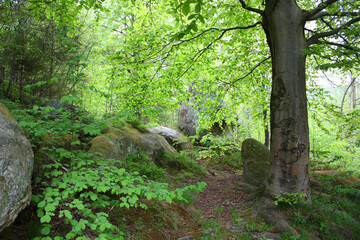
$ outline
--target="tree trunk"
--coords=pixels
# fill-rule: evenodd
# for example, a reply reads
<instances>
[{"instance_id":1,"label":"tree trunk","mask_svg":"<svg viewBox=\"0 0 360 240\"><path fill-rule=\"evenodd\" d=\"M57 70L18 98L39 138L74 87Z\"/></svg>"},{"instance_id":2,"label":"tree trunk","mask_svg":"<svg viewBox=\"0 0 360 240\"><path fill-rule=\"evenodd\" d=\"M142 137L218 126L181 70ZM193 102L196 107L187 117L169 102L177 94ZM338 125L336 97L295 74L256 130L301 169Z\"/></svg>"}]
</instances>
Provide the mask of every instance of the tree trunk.
<instances>
[{"instance_id":1,"label":"tree trunk","mask_svg":"<svg viewBox=\"0 0 360 240\"><path fill-rule=\"evenodd\" d=\"M267 185L267 191L273 197L286 192L291 193L302 192L306 194L305 200L311 202L308 175L309 151L309 140L307 107L305 73L305 62L306 58L302 51L303 49L307 48L306 39L304 35L305 13L298 6L295 0L267 0L263 17L264 27L271 53L272 61L272 86L270 106L270 116L271 138L270 146L271 172Z\"/></svg>"}]
</instances>

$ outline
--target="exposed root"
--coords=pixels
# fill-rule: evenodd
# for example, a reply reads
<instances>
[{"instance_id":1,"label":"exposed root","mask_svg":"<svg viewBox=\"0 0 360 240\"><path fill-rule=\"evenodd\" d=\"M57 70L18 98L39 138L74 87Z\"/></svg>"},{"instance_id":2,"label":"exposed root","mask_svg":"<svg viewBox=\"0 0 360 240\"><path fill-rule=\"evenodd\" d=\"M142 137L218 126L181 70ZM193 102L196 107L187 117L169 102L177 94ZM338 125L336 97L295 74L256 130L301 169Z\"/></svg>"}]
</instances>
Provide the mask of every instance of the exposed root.
<instances>
[{"instance_id":1,"label":"exposed root","mask_svg":"<svg viewBox=\"0 0 360 240\"><path fill-rule=\"evenodd\" d=\"M284 218L280 215L276 206L271 198L266 196L265 191L265 186L256 186L243 182L237 182L237 189L248 193L247 200L256 200L255 204L252 207L254 211L255 211L257 215L261 215L264 219L266 223L272 223L282 230L282 231L289 232L294 235L299 236L298 232L292 227L288 223Z\"/></svg>"},{"instance_id":2,"label":"exposed root","mask_svg":"<svg viewBox=\"0 0 360 240\"><path fill-rule=\"evenodd\" d=\"M282 231L289 232L294 235L298 236L299 234L294 228L290 226L286 220L279 214L278 210L273 201L273 200L268 197L264 196L263 196L255 203L253 207L256 211L259 214L263 217L266 223L272 223L282 230Z\"/></svg>"}]
</instances>

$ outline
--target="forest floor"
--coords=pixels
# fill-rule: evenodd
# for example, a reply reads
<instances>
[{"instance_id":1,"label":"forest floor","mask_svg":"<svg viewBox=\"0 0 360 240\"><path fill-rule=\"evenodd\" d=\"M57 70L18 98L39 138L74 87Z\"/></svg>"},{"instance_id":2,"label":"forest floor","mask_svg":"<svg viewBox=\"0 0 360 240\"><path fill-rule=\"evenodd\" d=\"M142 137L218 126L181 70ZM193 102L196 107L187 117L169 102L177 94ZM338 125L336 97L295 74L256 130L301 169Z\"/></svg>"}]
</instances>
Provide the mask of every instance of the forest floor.
<instances>
[{"instance_id":1,"label":"forest floor","mask_svg":"<svg viewBox=\"0 0 360 240\"><path fill-rule=\"evenodd\" d=\"M244 233L246 230L241 222L250 214L248 207L249 203L246 199L247 193L238 190L236 182L241 181L241 171L222 170L212 169L208 169L207 174L199 180L207 183L206 189L202 192L194 196L193 203L186 205L178 204L158 203L161 205L155 205L146 211L142 209L124 209L118 214L122 216L127 225L126 229L128 233L125 239L177 239L181 240L192 239L227 239L231 240L238 239L239 234ZM32 225L36 216L36 206L30 206L20 213L17 220L0 234L0 240L22 240L31 239ZM256 232L250 235L256 237L257 235L264 237L259 239L272 239L263 236L274 236L274 234L268 233L258 233Z\"/></svg>"},{"instance_id":2,"label":"forest floor","mask_svg":"<svg viewBox=\"0 0 360 240\"><path fill-rule=\"evenodd\" d=\"M241 182L242 174L241 168L227 168L216 166L209 166L206 161L211 162L211 158L199 161L207 170L207 174L199 178L195 176L184 177L179 181L174 181L174 185L178 187L195 183L199 181L206 182L207 186L204 191L198 194L192 194L191 200L189 204L158 202L148 202L149 209L133 208L108 209L114 219L122 228L125 239L151 239L158 240L162 239L181 240L197 239L206 240L235 240L260 239L264 240L277 239L281 240L290 239L360 239L359 209L358 207L359 199L349 200L346 196L327 190L322 186L312 186L313 206L289 206L278 210L301 235L297 237L284 233L274 225L265 223L263 219L255 214L251 208L255 200L249 200L247 193L240 190L237 184ZM18 217L14 224L0 233L0 240L27 240L36 234L36 228L38 228L39 220L36 215L36 206L30 205Z\"/></svg>"}]
</instances>

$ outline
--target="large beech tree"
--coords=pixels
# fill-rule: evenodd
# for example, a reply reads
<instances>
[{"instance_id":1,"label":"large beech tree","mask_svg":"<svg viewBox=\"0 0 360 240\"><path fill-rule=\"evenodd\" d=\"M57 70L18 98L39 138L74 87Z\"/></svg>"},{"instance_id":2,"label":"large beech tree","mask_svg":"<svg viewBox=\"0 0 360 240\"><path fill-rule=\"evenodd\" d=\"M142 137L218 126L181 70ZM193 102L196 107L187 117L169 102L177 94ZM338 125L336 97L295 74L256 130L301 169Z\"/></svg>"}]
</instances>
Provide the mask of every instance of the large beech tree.
<instances>
[{"instance_id":1,"label":"large beech tree","mask_svg":"<svg viewBox=\"0 0 360 240\"><path fill-rule=\"evenodd\" d=\"M335 0L319 1L316 6L314 1L280 0L250 1L243 0L219 2L196 0L188 0L184 1L174 1L174 12L180 15L189 16L187 24L175 37L178 41L176 44L186 43L214 31L220 35L213 39L215 43L229 32L255 28L261 25L265 34L271 57L272 76L270 110L271 135L270 154L272 166L271 175L268 180L267 191L272 197L286 192L291 193L301 192L306 193L306 200L311 202L309 187L308 169L309 165L309 137L306 90L306 59L308 54L313 54L324 59L321 62L323 67L350 67L358 62L360 22L359 2L351 0ZM235 3L242 7L241 12L231 12L242 16L238 26L222 28L210 28L198 32L199 23L212 22L211 17L208 13L209 5L218 6L217 11L211 16L215 18L231 8ZM255 68L265 62L265 60L258 63ZM305 25L309 22L314 22L307 27ZM226 17L221 22L227 22Z\"/></svg>"},{"instance_id":2,"label":"large beech tree","mask_svg":"<svg viewBox=\"0 0 360 240\"><path fill-rule=\"evenodd\" d=\"M259 13L262 18L263 26L271 53L272 63L272 87L270 109L271 107L271 135L270 156L272 165L271 174L268 183L268 191L273 196L287 192L302 192L306 193L310 202L308 171L309 159L309 141L306 90L305 64L306 58L305 51L313 44L319 44L323 43L350 50L355 54L359 41L353 41L347 40L343 33L345 29L358 35L359 29L360 13L356 6L351 7L351 1L345 1L329 0L322 3L312 10L305 10L300 8L295 0L267 0L263 11L247 7L245 3L241 1L243 8ZM307 21L320 20L327 26L320 32L314 31L310 37L305 38L305 25ZM335 9L328 10L334 3ZM351 10L348 12L339 12L345 9Z\"/></svg>"}]
</instances>

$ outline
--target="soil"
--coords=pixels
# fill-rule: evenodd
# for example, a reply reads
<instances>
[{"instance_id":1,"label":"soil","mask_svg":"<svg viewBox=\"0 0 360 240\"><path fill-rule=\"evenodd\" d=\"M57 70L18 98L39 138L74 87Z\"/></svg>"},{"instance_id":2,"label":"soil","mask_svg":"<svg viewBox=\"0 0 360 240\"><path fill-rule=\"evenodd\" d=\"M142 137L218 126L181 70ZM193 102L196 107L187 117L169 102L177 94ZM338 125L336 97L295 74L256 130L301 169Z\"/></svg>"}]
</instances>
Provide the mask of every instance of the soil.
<instances>
[{"instance_id":1,"label":"soil","mask_svg":"<svg viewBox=\"0 0 360 240\"><path fill-rule=\"evenodd\" d=\"M200 193L194 205L195 209L201 210L202 218L207 219L221 220L224 225L228 225L231 224L231 216L234 211L239 211L243 210L245 206L244 201L246 200L247 194L236 189L235 181L240 181L242 176L232 172L222 172L215 174L209 172L202 180L207 183L206 190Z\"/></svg>"}]
</instances>

